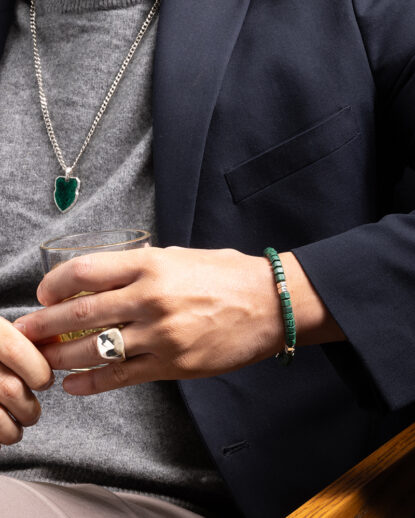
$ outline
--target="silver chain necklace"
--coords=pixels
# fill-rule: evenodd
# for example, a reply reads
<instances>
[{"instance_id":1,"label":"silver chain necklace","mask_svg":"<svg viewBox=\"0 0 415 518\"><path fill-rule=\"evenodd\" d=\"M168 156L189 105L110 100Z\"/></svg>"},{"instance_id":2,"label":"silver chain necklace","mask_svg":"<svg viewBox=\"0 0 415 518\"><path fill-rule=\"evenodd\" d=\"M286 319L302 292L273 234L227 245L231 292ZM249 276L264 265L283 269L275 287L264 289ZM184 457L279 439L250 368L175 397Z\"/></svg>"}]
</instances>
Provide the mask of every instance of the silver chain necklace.
<instances>
[{"instance_id":1,"label":"silver chain necklace","mask_svg":"<svg viewBox=\"0 0 415 518\"><path fill-rule=\"evenodd\" d=\"M75 204L78 198L81 180L77 177L72 176L74 169L89 143L106 109L109 102L112 97L144 35L158 11L160 4L160 0L155 1L127 54L96 115L90 129L80 150L72 165L68 166L65 161L54 131L48 108L48 104L44 90L41 63L38 47L37 39L36 18L35 0L31 0L30 11L30 27L32 35L35 73L38 85L40 103L43 117L48 135L58 162L65 173L65 176L58 176L55 181L54 201L59 210L64 213L70 210Z\"/></svg>"}]
</instances>

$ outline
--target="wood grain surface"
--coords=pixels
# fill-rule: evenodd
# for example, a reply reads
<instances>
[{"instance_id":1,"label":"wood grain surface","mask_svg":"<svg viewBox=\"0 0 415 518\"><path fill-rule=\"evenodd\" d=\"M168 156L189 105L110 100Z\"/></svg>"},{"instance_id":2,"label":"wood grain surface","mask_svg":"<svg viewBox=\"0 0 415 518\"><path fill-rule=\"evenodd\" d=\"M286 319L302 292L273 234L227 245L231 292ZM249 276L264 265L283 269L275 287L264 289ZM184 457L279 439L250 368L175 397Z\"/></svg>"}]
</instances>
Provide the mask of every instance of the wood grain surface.
<instances>
[{"instance_id":1,"label":"wood grain surface","mask_svg":"<svg viewBox=\"0 0 415 518\"><path fill-rule=\"evenodd\" d=\"M287 518L415 518L415 423L385 444L291 514Z\"/></svg>"}]
</instances>

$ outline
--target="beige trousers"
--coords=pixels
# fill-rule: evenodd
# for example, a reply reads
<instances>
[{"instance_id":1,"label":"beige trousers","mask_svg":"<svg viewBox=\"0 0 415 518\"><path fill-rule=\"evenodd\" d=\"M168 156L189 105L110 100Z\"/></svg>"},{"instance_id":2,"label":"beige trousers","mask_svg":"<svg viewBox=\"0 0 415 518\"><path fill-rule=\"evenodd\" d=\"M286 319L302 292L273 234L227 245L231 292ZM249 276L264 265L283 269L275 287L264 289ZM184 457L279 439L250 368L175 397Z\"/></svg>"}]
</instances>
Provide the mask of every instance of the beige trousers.
<instances>
[{"instance_id":1,"label":"beige trousers","mask_svg":"<svg viewBox=\"0 0 415 518\"><path fill-rule=\"evenodd\" d=\"M155 498L131 494L110 491L102 487L91 484L75 484L68 486L39 482L27 482L0 475L0 518L130 518L201 518L201 516L172 504Z\"/></svg>"}]
</instances>

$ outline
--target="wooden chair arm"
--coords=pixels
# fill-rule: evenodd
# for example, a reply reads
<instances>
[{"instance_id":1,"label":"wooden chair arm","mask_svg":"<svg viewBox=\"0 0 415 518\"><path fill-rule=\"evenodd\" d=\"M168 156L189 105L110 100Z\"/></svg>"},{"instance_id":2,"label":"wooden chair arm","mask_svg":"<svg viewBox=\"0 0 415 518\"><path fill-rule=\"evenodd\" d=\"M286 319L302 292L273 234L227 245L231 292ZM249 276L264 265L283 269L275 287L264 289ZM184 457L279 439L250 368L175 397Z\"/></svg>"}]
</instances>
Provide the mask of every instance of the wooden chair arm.
<instances>
[{"instance_id":1,"label":"wooden chair arm","mask_svg":"<svg viewBox=\"0 0 415 518\"><path fill-rule=\"evenodd\" d=\"M415 518L415 423L414 423L370 455L292 513L286 518Z\"/></svg>"}]
</instances>

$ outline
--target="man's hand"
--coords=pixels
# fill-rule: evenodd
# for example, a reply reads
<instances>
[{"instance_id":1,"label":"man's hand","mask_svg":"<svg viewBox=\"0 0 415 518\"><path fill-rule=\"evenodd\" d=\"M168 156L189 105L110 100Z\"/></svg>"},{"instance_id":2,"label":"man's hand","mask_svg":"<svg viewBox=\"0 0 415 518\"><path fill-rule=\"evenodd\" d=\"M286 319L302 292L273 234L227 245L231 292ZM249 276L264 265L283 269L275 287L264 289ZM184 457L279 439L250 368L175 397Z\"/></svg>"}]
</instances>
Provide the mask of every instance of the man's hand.
<instances>
[{"instance_id":1,"label":"man's hand","mask_svg":"<svg viewBox=\"0 0 415 518\"><path fill-rule=\"evenodd\" d=\"M20 441L23 435L23 427L34 425L38 420L41 414L41 406L31 390L44 390L50 387L54 380L53 374L45 358L29 340L8 321L0 316L0 444L10 445Z\"/></svg>"},{"instance_id":2,"label":"man's hand","mask_svg":"<svg viewBox=\"0 0 415 518\"><path fill-rule=\"evenodd\" d=\"M26 326L25 335L35 343L48 337L67 332L126 324L121 331L125 342L127 361L112 363L105 367L65 378L64 389L71 394L87 395L148 381L208 377L235 370L272 356L284 347L284 332L280 303L272 270L268 258L245 255L234 250L202 250L171 247L166 249L154 248L93 254L72 259L47 274L39 285L37 294L40 303L48 307L17 320ZM82 368L103 363L96 346L97 333L87 337L64 343L51 343L38 347L54 369ZM297 292L292 260L288 265L287 280L290 291ZM95 292L86 296L65 300L82 291ZM301 298L307 306L311 299L301 293ZM296 301L294 297L293 308L296 317Z\"/></svg>"},{"instance_id":3,"label":"man's hand","mask_svg":"<svg viewBox=\"0 0 415 518\"><path fill-rule=\"evenodd\" d=\"M148 381L212 376L234 370L271 356L283 348L283 335L281 310L270 264L266 258L249 256L233 250L202 250L171 247L165 249L150 247L136 250L92 254L72 259L48 273L37 288L38 299L46 308L20 318L17 322L25 324L25 335L35 343L60 333L126 324L121 331L125 342L127 361L112 363L105 367L80 374L72 374L65 379L64 389L73 394L91 394ZM38 347L54 369L79 368L102 364L96 345L97 333L71 342L46 344ZM95 293L69 300L65 300L82 291Z\"/></svg>"}]
</instances>

